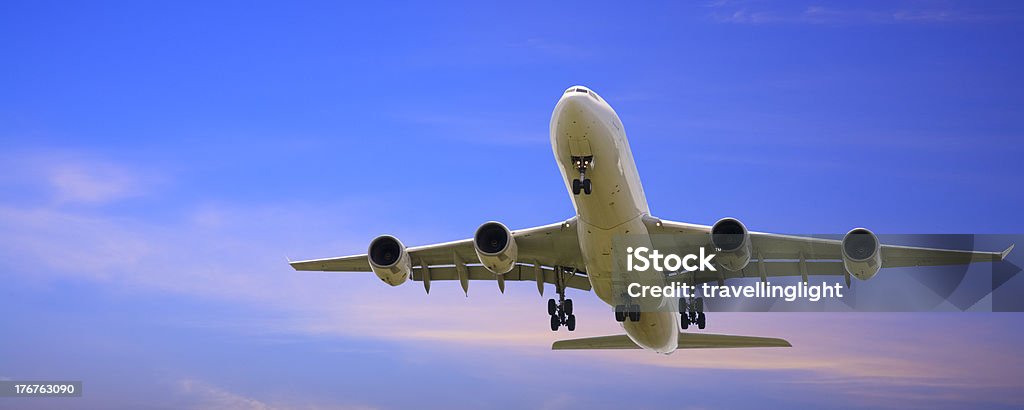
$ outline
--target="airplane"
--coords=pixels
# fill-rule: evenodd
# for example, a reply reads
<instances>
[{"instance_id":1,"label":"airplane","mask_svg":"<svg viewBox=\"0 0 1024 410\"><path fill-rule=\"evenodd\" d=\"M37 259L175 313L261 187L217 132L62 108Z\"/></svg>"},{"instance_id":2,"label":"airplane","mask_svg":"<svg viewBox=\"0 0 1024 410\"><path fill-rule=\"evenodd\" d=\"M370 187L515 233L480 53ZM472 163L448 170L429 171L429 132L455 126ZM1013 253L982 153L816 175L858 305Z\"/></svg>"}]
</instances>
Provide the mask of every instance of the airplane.
<instances>
[{"instance_id":1,"label":"airplane","mask_svg":"<svg viewBox=\"0 0 1024 410\"><path fill-rule=\"evenodd\" d=\"M562 222L514 231L497 221L484 222L469 239L408 248L393 235L380 235L371 241L366 254L290 262L296 271L372 272L388 285L397 286L411 279L422 283L428 295L432 281L458 281L468 296L469 281L495 281L503 294L506 281L535 281L542 296L545 284L554 285L558 298L547 300L551 331L576 329L572 300L564 297L568 288L591 292L612 308L626 334L555 341L551 349L644 349L662 354L692 348L791 347L787 340L774 338L680 332L693 324L704 330L707 318L702 299L664 298L664 304L677 304L678 309L661 309L638 306L616 292L616 280L622 279L612 257L614 238L629 235L635 238L662 236L702 239L717 251L719 270L689 276L690 284L744 277L756 277L800 276L806 284L808 275L843 275L849 288L851 275L863 281L871 278L882 268L949 265L1003 261L1014 245L999 253L912 247L881 244L876 235L866 228L854 228L840 240L752 232L736 218L724 218L710 226L664 220L652 217L621 119L607 102L590 88L576 85L565 90L555 106L550 122L550 143L576 215Z\"/></svg>"}]
</instances>

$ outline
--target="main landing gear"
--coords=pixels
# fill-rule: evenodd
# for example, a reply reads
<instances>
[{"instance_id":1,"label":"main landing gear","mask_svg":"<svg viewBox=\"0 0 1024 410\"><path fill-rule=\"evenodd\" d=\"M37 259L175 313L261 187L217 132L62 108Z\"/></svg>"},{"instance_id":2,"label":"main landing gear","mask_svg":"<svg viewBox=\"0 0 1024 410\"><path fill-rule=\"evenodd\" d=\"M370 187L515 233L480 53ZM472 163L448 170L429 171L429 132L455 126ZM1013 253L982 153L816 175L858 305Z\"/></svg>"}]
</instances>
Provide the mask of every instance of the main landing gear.
<instances>
[{"instance_id":1,"label":"main landing gear","mask_svg":"<svg viewBox=\"0 0 1024 410\"><path fill-rule=\"evenodd\" d=\"M574 331L576 326L576 319L573 313L572 299L565 299L564 294L560 294L557 303L554 298L548 300L548 312L550 316L550 325L552 331L557 331L560 326L564 325L570 331Z\"/></svg>"},{"instance_id":2,"label":"main landing gear","mask_svg":"<svg viewBox=\"0 0 1024 410\"><path fill-rule=\"evenodd\" d=\"M573 179L572 184L572 188L574 195L578 195L582 192L587 195L591 194L591 180L586 177L586 171L593 165L593 156L572 156L571 158L573 163L580 175L579 179Z\"/></svg>"},{"instance_id":3,"label":"main landing gear","mask_svg":"<svg viewBox=\"0 0 1024 410\"><path fill-rule=\"evenodd\" d=\"M685 298L679 298L679 310L681 317L681 326L683 330L688 329L690 324L696 324L699 329L704 329L706 325L706 315L704 312L704 307L703 298L694 298L690 297L689 303Z\"/></svg>"},{"instance_id":4,"label":"main landing gear","mask_svg":"<svg viewBox=\"0 0 1024 410\"><path fill-rule=\"evenodd\" d=\"M574 272L565 268L556 267L557 276L556 291L558 294L558 300L552 299L548 299L548 312L550 316L550 327L552 331L557 331L560 326L564 326L570 331L574 331L576 327L576 318L573 312L573 307L572 300L565 297L564 274L574 274Z\"/></svg>"},{"instance_id":5,"label":"main landing gear","mask_svg":"<svg viewBox=\"0 0 1024 410\"><path fill-rule=\"evenodd\" d=\"M626 303L616 305L614 310L615 314L615 318L617 322L625 322L627 319L632 322L639 322L641 315L641 310L639 305L631 302L633 301L626 295L624 293L621 299Z\"/></svg>"}]
</instances>

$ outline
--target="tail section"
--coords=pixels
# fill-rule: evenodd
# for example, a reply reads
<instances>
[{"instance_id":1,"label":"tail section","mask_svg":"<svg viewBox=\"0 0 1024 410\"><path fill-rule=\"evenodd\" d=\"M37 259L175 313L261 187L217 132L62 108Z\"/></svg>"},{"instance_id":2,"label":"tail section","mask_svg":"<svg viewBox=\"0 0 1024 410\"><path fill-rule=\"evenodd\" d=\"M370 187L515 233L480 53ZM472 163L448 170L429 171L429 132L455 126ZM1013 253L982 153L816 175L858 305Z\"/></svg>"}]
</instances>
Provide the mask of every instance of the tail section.
<instances>
[{"instance_id":1,"label":"tail section","mask_svg":"<svg viewBox=\"0 0 1024 410\"><path fill-rule=\"evenodd\" d=\"M678 349L725 348L781 347L790 347L792 346L787 340L775 338L695 333L679 333ZM639 349L641 348L631 341L627 335L611 335L605 336L555 341L552 346L552 350L595 350L618 349Z\"/></svg>"}]
</instances>

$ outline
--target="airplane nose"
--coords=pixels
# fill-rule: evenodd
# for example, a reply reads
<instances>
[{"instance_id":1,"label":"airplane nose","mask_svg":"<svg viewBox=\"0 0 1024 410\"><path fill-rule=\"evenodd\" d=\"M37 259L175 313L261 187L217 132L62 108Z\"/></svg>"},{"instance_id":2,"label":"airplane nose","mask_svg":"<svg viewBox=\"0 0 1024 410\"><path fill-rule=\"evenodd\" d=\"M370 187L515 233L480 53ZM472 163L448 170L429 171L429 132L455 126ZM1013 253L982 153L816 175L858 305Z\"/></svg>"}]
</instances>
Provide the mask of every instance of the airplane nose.
<instances>
[{"instance_id":1,"label":"airplane nose","mask_svg":"<svg viewBox=\"0 0 1024 410\"><path fill-rule=\"evenodd\" d=\"M563 109L571 112L580 113L589 111L593 102L592 102L587 94L582 93L572 92L563 96L561 103Z\"/></svg>"},{"instance_id":2,"label":"airplane nose","mask_svg":"<svg viewBox=\"0 0 1024 410\"><path fill-rule=\"evenodd\" d=\"M567 110L571 110L576 111L584 108L585 102L584 96L578 95L573 95L571 94L564 97L562 102L563 108Z\"/></svg>"}]
</instances>

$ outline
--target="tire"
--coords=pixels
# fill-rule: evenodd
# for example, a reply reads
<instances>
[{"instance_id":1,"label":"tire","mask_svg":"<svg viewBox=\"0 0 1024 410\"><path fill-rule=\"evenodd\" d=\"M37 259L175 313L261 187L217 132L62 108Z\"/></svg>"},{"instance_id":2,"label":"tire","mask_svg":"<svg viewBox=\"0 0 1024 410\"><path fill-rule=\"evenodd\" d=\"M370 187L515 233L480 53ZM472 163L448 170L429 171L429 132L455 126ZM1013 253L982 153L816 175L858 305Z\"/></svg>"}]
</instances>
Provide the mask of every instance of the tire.
<instances>
[{"instance_id":1,"label":"tire","mask_svg":"<svg viewBox=\"0 0 1024 410\"><path fill-rule=\"evenodd\" d=\"M584 179L582 182L582 189L584 193L588 195L591 194L591 180L589 179Z\"/></svg>"},{"instance_id":2,"label":"tire","mask_svg":"<svg viewBox=\"0 0 1024 410\"><path fill-rule=\"evenodd\" d=\"M573 307L572 300L570 299L566 299L563 305L563 309L566 314L571 315L573 314Z\"/></svg>"},{"instance_id":3,"label":"tire","mask_svg":"<svg viewBox=\"0 0 1024 410\"><path fill-rule=\"evenodd\" d=\"M685 330L689 328L689 324L690 324L688 319L685 315L681 315L681 326L683 330Z\"/></svg>"},{"instance_id":4,"label":"tire","mask_svg":"<svg viewBox=\"0 0 1024 410\"><path fill-rule=\"evenodd\" d=\"M617 305L615 308L615 318L617 322L624 322L626 319L626 314L624 305Z\"/></svg>"},{"instance_id":5,"label":"tire","mask_svg":"<svg viewBox=\"0 0 1024 410\"><path fill-rule=\"evenodd\" d=\"M697 323L698 329L704 330L703 329L705 328L706 324L706 317L704 313L700 313L698 316Z\"/></svg>"},{"instance_id":6,"label":"tire","mask_svg":"<svg viewBox=\"0 0 1024 410\"><path fill-rule=\"evenodd\" d=\"M629 318L631 322L640 322L641 312L637 311L633 311L629 312Z\"/></svg>"},{"instance_id":7,"label":"tire","mask_svg":"<svg viewBox=\"0 0 1024 410\"><path fill-rule=\"evenodd\" d=\"M703 298L698 298L697 300L696 298L694 305L695 305L695 309L694 310L699 313L703 313L704 311L704 303Z\"/></svg>"},{"instance_id":8,"label":"tire","mask_svg":"<svg viewBox=\"0 0 1024 410\"><path fill-rule=\"evenodd\" d=\"M570 314L567 319L566 324L568 331L574 331L576 326L576 323L575 316Z\"/></svg>"},{"instance_id":9,"label":"tire","mask_svg":"<svg viewBox=\"0 0 1024 410\"><path fill-rule=\"evenodd\" d=\"M572 190L574 194L575 195L579 195L581 191L582 187L582 183L578 179L574 179L572 183Z\"/></svg>"},{"instance_id":10,"label":"tire","mask_svg":"<svg viewBox=\"0 0 1024 410\"><path fill-rule=\"evenodd\" d=\"M550 326L552 331L557 331L560 325L559 317L552 315L550 321Z\"/></svg>"},{"instance_id":11,"label":"tire","mask_svg":"<svg viewBox=\"0 0 1024 410\"><path fill-rule=\"evenodd\" d=\"M553 299L549 299L548 304L548 312L550 316L554 316L555 315L557 310L557 306L555 300Z\"/></svg>"}]
</instances>

